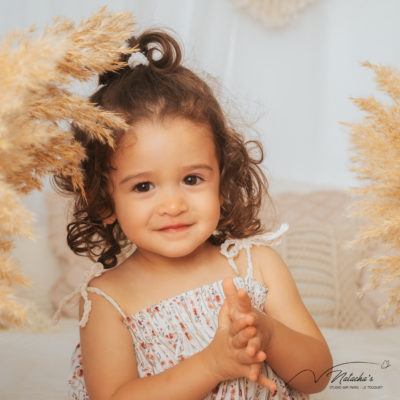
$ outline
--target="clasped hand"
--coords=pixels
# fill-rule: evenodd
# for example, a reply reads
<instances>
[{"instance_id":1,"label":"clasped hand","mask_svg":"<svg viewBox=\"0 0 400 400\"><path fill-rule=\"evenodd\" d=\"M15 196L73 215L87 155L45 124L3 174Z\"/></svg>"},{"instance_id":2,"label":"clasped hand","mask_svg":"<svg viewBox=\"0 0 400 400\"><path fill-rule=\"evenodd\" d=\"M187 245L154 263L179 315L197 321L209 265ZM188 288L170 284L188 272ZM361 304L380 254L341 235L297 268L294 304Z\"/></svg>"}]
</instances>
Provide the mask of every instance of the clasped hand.
<instances>
[{"instance_id":1,"label":"clasped hand","mask_svg":"<svg viewBox=\"0 0 400 400\"><path fill-rule=\"evenodd\" d=\"M245 377L252 381L256 382L271 391L276 391L276 384L265 376L260 373L261 367L267 356L265 349L267 348L271 335L267 328L268 324L263 324L261 319L266 316L252 307L250 298L243 289L237 289L231 278L226 278L223 282L223 288L226 298L223 304L220 312L218 321L219 325L213 341L210 346L214 349L214 359L217 373L221 381L241 377Z\"/></svg>"}]
</instances>

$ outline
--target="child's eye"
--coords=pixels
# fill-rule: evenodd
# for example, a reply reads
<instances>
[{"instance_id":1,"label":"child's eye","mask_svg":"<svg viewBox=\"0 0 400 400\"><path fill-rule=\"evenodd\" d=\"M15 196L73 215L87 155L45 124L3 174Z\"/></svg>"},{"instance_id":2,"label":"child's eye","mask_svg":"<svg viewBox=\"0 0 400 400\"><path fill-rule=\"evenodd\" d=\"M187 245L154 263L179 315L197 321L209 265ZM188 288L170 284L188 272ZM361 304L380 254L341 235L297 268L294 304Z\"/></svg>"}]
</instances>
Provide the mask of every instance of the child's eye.
<instances>
[{"instance_id":1,"label":"child's eye","mask_svg":"<svg viewBox=\"0 0 400 400\"><path fill-rule=\"evenodd\" d=\"M146 192L154 188L153 184L149 182L142 182L138 184L133 188L134 191L141 192Z\"/></svg>"},{"instance_id":2,"label":"child's eye","mask_svg":"<svg viewBox=\"0 0 400 400\"><path fill-rule=\"evenodd\" d=\"M184 183L188 185L195 185L201 182L203 179L196 175L189 175L184 178Z\"/></svg>"}]
</instances>

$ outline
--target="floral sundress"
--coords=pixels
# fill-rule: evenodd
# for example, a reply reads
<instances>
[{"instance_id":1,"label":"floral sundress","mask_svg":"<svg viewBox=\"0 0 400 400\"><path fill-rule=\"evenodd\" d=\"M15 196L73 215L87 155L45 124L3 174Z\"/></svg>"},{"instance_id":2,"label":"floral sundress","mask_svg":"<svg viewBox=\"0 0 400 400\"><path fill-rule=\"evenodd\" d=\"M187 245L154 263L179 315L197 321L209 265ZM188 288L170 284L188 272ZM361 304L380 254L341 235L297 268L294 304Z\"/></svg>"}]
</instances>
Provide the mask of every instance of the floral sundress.
<instances>
[{"instance_id":1,"label":"floral sundress","mask_svg":"<svg viewBox=\"0 0 400 400\"><path fill-rule=\"evenodd\" d=\"M97 288L88 287L88 283L93 277L101 275L105 271L100 263L96 263L83 280L81 286L65 300L68 301L80 294L85 300L85 309L80 323L81 327L86 324L90 311L90 304L86 292L93 292L103 296L115 307L122 316L124 324L131 334L134 346L139 377L152 376L174 366L208 346L213 339L218 325L218 316L225 297L221 281L214 282L161 301L132 315L126 315L112 297ZM274 395L266 389L245 378L240 378L221 382L202 400L245 400L277 399L304 400L309 399L308 395L299 392L288 386L265 361L260 372L276 383L277 391ZM252 306L262 312L268 289L261 283L253 278L253 266L251 258L250 249L253 244L265 244L277 240L288 228L283 224L279 231L240 240L229 239L221 245L221 253L225 255L235 272L239 274L234 258L243 247L247 250L248 268L246 277L235 276L234 283L237 288L244 288L251 298ZM80 344L75 347L72 357L71 374L68 380L69 400L90 400L85 387Z\"/></svg>"}]
</instances>

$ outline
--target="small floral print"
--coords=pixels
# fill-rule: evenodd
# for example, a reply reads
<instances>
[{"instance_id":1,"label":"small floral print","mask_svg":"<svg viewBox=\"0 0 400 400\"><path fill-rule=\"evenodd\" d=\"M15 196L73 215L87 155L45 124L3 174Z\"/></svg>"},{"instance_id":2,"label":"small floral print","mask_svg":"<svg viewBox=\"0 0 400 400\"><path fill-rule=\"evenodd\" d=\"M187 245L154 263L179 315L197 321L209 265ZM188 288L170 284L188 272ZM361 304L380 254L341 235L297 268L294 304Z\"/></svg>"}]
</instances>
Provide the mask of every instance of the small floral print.
<instances>
[{"instance_id":1,"label":"small floral print","mask_svg":"<svg viewBox=\"0 0 400 400\"><path fill-rule=\"evenodd\" d=\"M140 377L152 376L176 365L206 347L213 340L218 324L218 315L225 297L222 287L223 282L219 281L160 302L124 319L125 324L132 336L135 348L138 373ZM265 398L300 400L307 400L308 396L290 389L268 365L264 364L262 372L278 384L276 393L269 393L268 390L244 378L224 381L217 385L203 400L229 399L234 400L260 400ZM69 382L70 400L89 400L85 389L80 346L78 344L73 355L72 372ZM250 277L243 278L237 277L235 281L237 287L242 287L249 293L253 306L262 312L267 291L264 285Z\"/></svg>"}]
</instances>

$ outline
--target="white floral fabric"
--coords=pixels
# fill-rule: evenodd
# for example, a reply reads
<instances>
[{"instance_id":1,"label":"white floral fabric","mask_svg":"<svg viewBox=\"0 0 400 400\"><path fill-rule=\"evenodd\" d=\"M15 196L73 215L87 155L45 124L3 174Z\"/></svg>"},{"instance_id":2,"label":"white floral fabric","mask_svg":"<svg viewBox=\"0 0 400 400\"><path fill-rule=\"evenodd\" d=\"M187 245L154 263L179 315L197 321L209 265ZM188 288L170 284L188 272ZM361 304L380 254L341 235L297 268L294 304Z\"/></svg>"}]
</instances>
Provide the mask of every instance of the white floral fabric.
<instances>
[{"instance_id":1,"label":"white floral fabric","mask_svg":"<svg viewBox=\"0 0 400 400\"><path fill-rule=\"evenodd\" d=\"M208 346L213 339L218 326L218 316L225 297L222 286L222 281L217 281L160 302L144 309L133 315L126 316L123 312L109 296L99 290L94 291L103 295L115 305L123 317L123 322L131 334L134 346L139 377L152 376L174 366ZM277 383L277 391L274 395L264 388L245 378L241 378L220 382L203 400L217 400L226 399L235 400L244 399L248 400L277 399L306 400L308 396L292 389L276 374L268 364L264 364L261 372ZM253 307L262 312L268 289L261 283L253 279L250 249L253 243L259 244L259 237L257 241L245 241L249 261L247 277L238 276L233 279L237 288L244 288L250 297ZM69 388L69 400L89 400L85 387L80 344L73 353L71 375L68 382ZM243 243L229 242L229 246L243 248ZM238 252L230 247L231 255ZM222 254L227 253L226 248L222 247Z\"/></svg>"}]
</instances>

